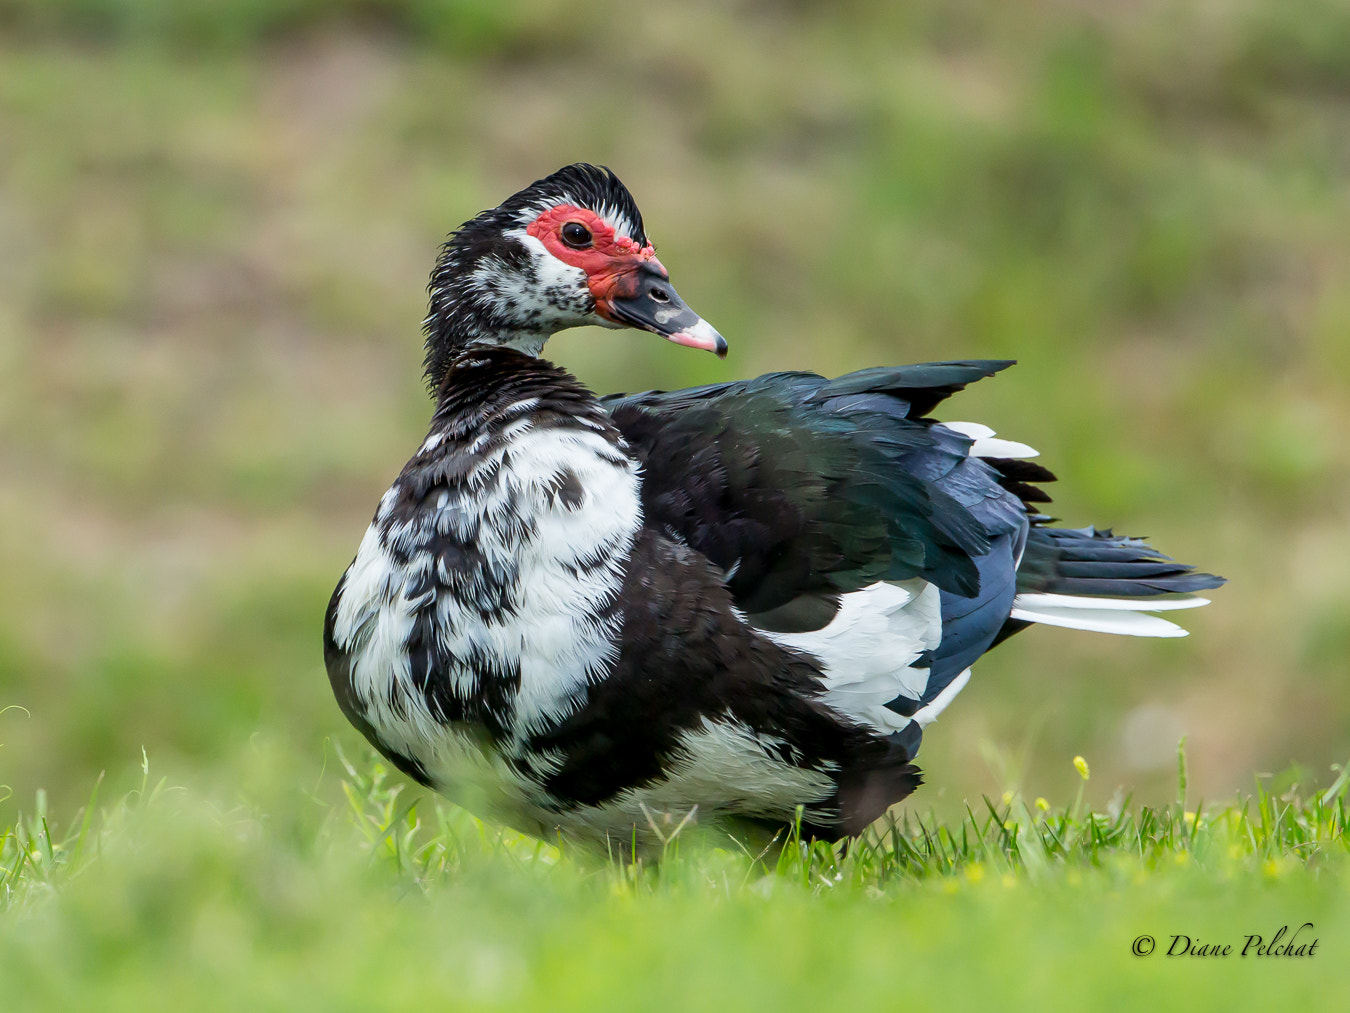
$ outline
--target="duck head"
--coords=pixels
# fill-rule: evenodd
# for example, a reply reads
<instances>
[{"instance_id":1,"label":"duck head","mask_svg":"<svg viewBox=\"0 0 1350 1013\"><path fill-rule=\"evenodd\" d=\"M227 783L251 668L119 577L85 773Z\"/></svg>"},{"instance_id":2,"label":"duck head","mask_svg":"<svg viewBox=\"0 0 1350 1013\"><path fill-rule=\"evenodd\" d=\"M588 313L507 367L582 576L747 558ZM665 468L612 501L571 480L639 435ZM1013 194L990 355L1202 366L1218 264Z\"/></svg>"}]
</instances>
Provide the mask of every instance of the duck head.
<instances>
[{"instance_id":1,"label":"duck head","mask_svg":"<svg viewBox=\"0 0 1350 1013\"><path fill-rule=\"evenodd\" d=\"M579 163L562 168L465 223L443 246L430 282L430 307L426 322L428 379L435 388L454 356L474 345L509 347L537 357L549 336L563 329L589 324L644 329L679 344L726 355L725 338L682 301L644 232L641 215L629 191L609 169Z\"/></svg>"}]
</instances>

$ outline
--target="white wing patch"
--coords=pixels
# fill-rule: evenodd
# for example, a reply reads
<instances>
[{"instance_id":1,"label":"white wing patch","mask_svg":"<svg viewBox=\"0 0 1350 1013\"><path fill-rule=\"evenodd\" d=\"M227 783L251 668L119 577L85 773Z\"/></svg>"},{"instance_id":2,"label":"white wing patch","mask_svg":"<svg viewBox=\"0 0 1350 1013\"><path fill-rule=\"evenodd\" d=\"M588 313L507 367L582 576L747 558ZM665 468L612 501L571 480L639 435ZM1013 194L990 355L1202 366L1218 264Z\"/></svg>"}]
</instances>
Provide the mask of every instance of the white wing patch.
<instances>
[{"instance_id":1,"label":"white wing patch","mask_svg":"<svg viewBox=\"0 0 1350 1013\"><path fill-rule=\"evenodd\" d=\"M1075 629L1125 635L1155 637L1181 637L1187 635L1187 631L1174 623L1147 613L1197 607L1209 604L1208 599L1197 597L1157 599L1102 598L1049 594L1022 594L1015 597L1010 619Z\"/></svg>"},{"instance_id":2,"label":"white wing patch","mask_svg":"<svg viewBox=\"0 0 1350 1013\"><path fill-rule=\"evenodd\" d=\"M901 695L920 700L927 686L929 669L909 667L924 651L936 648L942 639L939 588L919 578L901 582L880 582L842 596L840 608L833 620L821 630L790 634L760 631L762 635L783 646L809 653L821 661L825 677L825 700L832 708L885 734L901 731L911 720L888 709L883 705Z\"/></svg>"},{"instance_id":3,"label":"white wing patch","mask_svg":"<svg viewBox=\"0 0 1350 1013\"><path fill-rule=\"evenodd\" d=\"M995 438L995 431L988 427L977 422L941 422L941 427L967 437L973 441L968 455L973 457L1005 459L1025 459L1039 456L1039 451L1025 444Z\"/></svg>"}]
</instances>

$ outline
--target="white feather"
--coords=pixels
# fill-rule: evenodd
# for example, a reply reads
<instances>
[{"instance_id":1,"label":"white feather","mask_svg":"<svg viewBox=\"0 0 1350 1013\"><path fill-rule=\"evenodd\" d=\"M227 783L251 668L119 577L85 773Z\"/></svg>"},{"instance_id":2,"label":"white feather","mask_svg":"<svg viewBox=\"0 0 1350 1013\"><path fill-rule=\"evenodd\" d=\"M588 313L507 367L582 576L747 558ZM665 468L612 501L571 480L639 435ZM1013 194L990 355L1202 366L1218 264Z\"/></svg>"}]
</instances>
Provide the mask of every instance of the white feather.
<instances>
[{"instance_id":1,"label":"white feather","mask_svg":"<svg viewBox=\"0 0 1350 1013\"><path fill-rule=\"evenodd\" d=\"M942 638L939 589L919 578L903 582L879 582L842 597L838 613L826 627L816 631L792 634L765 632L761 634L782 645L811 654L821 662L825 678L825 701L840 712L888 734L903 729L910 721L883 706L901 694L918 700L927 687L928 669L910 667L923 651L935 648Z\"/></svg>"},{"instance_id":2,"label":"white feather","mask_svg":"<svg viewBox=\"0 0 1350 1013\"><path fill-rule=\"evenodd\" d=\"M1106 609L1058 608L1043 607L1033 610L1014 608L1010 614L1011 619L1081 630L1135 636L1160 637L1180 637L1188 635L1186 630L1160 617L1140 612Z\"/></svg>"},{"instance_id":3,"label":"white feather","mask_svg":"<svg viewBox=\"0 0 1350 1013\"><path fill-rule=\"evenodd\" d=\"M1020 459L1038 457L1040 452L1025 444L1007 440L995 439L995 431L989 427L977 422L941 422L942 427L967 437L973 441L968 455L973 457L1007 459Z\"/></svg>"},{"instance_id":4,"label":"white feather","mask_svg":"<svg viewBox=\"0 0 1350 1013\"><path fill-rule=\"evenodd\" d=\"M1020 459L1033 458L1039 456L1039 451L1023 443L993 438L986 438L975 441L970 450L970 456L984 458L1007 459Z\"/></svg>"},{"instance_id":5,"label":"white feather","mask_svg":"<svg viewBox=\"0 0 1350 1013\"><path fill-rule=\"evenodd\" d=\"M971 668L966 668L927 705L919 710L913 715L913 719L922 727L932 723L946 708L970 680Z\"/></svg>"},{"instance_id":6,"label":"white feather","mask_svg":"<svg viewBox=\"0 0 1350 1013\"><path fill-rule=\"evenodd\" d=\"M1200 607L1209 603L1208 599L1196 596L1155 599L1112 598L1050 594L1022 594L1015 597L1011 619L1075 629L1124 635L1158 637L1179 637L1187 635L1187 631L1171 622L1147 613Z\"/></svg>"},{"instance_id":7,"label":"white feather","mask_svg":"<svg viewBox=\"0 0 1350 1013\"><path fill-rule=\"evenodd\" d=\"M1014 607L1032 611L1042 608L1069 609L1101 609L1146 612L1164 611L1200 607L1210 603L1208 599L1196 596L1168 599L1106 598L1052 594L1029 593L1016 595Z\"/></svg>"},{"instance_id":8,"label":"white feather","mask_svg":"<svg viewBox=\"0 0 1350 1013\"><path fill-rule=\"evenodd\" d=\"M377 525L373 523L368 527L353 563L344 578L333 629L334 643L351 654L350 676L354 692L366 708L368 720L383 733L389 728L388 745L412 752L411 746L433 740L440 727L412 683L406 643L414 619L411 604L401 593L409 575L392 560L381 542ZM398 494L395 486L381 500L380 513L385 513Z\"/></svg>"},{"instance_id":9,"label":"white feather","mask_svg":"<svg viewBox=\"0 0 1350 1013\"><path fill-rule=\"evenodd\" d=\"M974 422L958 421L941 422L942 427L974 440L995 436L995 431L986 425Z\"/></svg>"}]
</instances>

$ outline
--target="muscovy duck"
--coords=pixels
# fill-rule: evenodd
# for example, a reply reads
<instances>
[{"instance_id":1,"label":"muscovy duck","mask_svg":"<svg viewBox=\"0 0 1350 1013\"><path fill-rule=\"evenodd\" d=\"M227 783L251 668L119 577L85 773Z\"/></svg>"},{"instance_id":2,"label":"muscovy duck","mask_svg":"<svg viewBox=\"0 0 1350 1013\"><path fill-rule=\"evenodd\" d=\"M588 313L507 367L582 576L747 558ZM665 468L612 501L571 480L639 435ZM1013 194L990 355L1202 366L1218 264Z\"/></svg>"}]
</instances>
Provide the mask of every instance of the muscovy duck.
<instances>
[{"instance_id":1,"label":"muscovy duck","mask_svg":"<svg viewBox=\"0 0 1350 1013\"><path fill-rule=\"evenodd\" d=\"M1151 612L1205 604L1192 593L1223 582L1107 530L1054 528L1039 508L1051 473L1028 459L1036 453L973 423L939 422L929 415L947 397L1013 363L970 360L862 370L832 380L799 371L670 392L600 397L539 355L550 334L582 324L645 329L683 345L725 354L725 339L680 299L648 240L633 197L611 171L580 163L559 170L464 224L443 246L431 278L425 367L436 404L428 435L386 493L326 612L324 658L342 712L399 770L483 815L545 838L652 845L672 817L732 829L800 824L803 833L829 839L855 835L921 784L914 760L922 732L967 683L972 663L999 641L1033 623L1146 636L1179 636L1185 632Z\"/></svg>"}]
</instances>

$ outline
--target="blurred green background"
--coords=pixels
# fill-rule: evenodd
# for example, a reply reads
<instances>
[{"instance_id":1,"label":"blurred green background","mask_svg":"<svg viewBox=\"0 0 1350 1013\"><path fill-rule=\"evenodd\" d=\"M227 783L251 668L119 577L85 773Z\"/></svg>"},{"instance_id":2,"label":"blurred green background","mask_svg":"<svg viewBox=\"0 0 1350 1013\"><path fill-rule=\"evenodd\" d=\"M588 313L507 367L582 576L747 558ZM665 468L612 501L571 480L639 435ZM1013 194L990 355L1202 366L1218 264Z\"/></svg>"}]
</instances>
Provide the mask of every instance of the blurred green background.
<instances>
[{"instance_id":1,"label":"blurred green background","mask_svg":"<svg viewBox=\"0 0 1350 1013\"><path fill-rule=\"evenodd\" d=\"M998 649L925 741L922 805L957 813L964 799L1018 785L1031 794L1066 797L1078 782L1068 759L1088 756L1095 804L1121 786L1143 802L1173 798L1176 738L1187 735L1193 794L1223 800L1293 763L1320 781L1350 750L1350 6L1343 2L855 2L507 3L484 0L0 0L0 708L0 784L13 789L2 816L45 786L62 812L74 812L101 769L126 782L146 749L157 771L244 772L261 736L280 776L309 785L331 756L327 738L358 742L332 701L319 650L323 609L381 494L421 438L430 409L419 374L425 279L444 233L534 179L574 159L610 164L633 190L680 292L732 342L725 363L640 334L581 330L554 339L548 353L600 390L666 388L788 368L833 373L875 364L979 356L1019 358L1020 366L963 394L945 410L1037 446L1060 477L1055 514L1151 537L1162 550L1232 578L1210 608L1186 616L1190 640L1153 642L1037 629Z\"/></svg>"}]
</instances>

